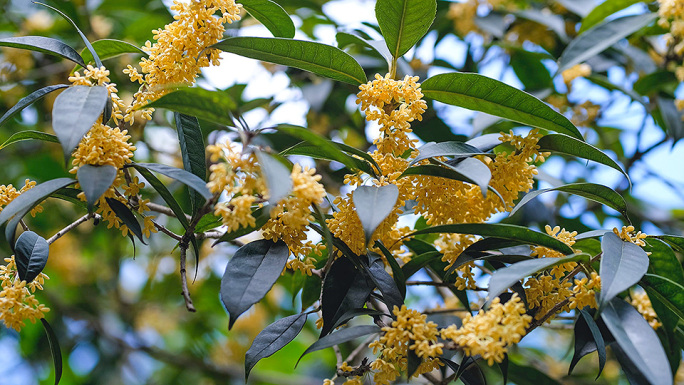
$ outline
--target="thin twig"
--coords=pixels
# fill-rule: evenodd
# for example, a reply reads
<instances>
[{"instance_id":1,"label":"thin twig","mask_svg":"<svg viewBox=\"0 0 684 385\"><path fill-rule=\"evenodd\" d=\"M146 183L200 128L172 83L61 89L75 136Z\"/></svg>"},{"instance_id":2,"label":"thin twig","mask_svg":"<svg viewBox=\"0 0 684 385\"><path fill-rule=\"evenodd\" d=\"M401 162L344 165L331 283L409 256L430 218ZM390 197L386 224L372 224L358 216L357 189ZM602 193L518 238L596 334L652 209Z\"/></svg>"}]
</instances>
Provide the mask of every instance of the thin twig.
<instances>
[{"instance_id":1,"label":"thin twig","mask_svg":"<svg viewBox=\"0 0 684 385\"><path fill-rule=\"evenodd\" d=\"M182 236L179 235L174 233L164 226L154 221L152 221L156 228L160 231L174 239L179 242L182 240Z\"/></svg>"},{"instance_id":2,"label":"thin twig","mask_svg":"<svg viewBox=\"0 0 684 385\"><path fill-rule=\"evenodd\" d=\"M207 239L217 239L221 238L224 234L223 232L215 230L211 230L206 232L196 233L195 235L196 239L200 240Z\"/></svg>"},{"instance_id":3,"label":"thin twig","mask_svg":"<svg viewBox=\"0 0 684 385\"><path fill-rule=\"evenodd\" d=\"M340 350L338 345L334 345L333 348L336 357L337 363L337 367L339 368L342 366L343 362L343 358Z\"/></svg>"},{"instance_id":4,"label":"thin twig","mask_svg":"<svg viewBox=\"0 0 684 385\"><path fill-rule=\"evenodd\" d=\"M153 211L164 214L171 217L176 217L175 213L174 213L169 207L154 203L150 202L148 204L147 202L147 207L152 211ZM192 217L186 214L186 218L191 221Z\"/></svg>"},{"instance_id":5,"label":"thin twig","mask_svg":"<svg viewBox=\"0 0 684 385\"><path fill-rule=\"evenodd\" d=\"M194 305L190 296L188 287L186 271L187 244L180 247L180 271L181 277L182 295L185 301L186 307L188 311L192 312L196 312ZM182 239L180 243L183 243Z\"/></svg>"},{"instance_id":6,"label":"thin twig","mask_svg":"<svg viewBox=\"0 0 684 385\"><path fill-rule=\"evenodd\" d=\"M23 219L21 219L20 222L19 222L22 227L23 231L29 231L29 228Z\"/></svg>"},{"instance_id":7,"label":"thin twig","mask_svg":"<svg viewBox=\"0 0 684 385\"><path fill-rule=\"evenodd\" d=\"M377 334L378 333L375 333L366 338L366 340L354 349L348 356L346 360L348 362L353 362L356 357L365 349L366 349L368 344L376 338Z\"/></svg>"},{"instance_id":8,"label":"thin twig","mask_svg":"<svg viewBox=\"0 0 684 385\"><path fill-rule=\"evenodd\" d=\"M95 217L99 217L99 214L94 214L90 213L83 216L72 223L68 225L61 230L60 230L50 238L47 241L48 244L52 244L58 239L81 224L87 221L91 218Z\"/></svg>"}]
</instances>

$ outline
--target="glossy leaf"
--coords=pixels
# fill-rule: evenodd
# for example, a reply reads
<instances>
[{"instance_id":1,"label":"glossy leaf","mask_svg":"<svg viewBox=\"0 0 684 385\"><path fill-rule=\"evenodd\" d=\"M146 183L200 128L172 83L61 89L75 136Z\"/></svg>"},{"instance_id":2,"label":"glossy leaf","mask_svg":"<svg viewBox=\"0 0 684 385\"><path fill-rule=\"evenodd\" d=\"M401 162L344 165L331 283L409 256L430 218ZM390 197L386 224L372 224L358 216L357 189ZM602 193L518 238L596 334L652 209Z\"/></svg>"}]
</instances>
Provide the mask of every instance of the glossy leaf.
<instances>
[{"instance_id":1,"label":"glossy leaf","mask_svg":"<svg viewBox=\"0 0 684 385\"><path fill-rule=\"evenodd\" d=\"M628 174L618 164L599 149L583 141L561 134L549 134L541 138L538 143L540 152L550 151L578 157L594 161L615 169L624 175L628 180L631 186L631 181Z\"/></svg>"},{"instance_id":2,"label":"glossy leaf","mask_svg":"<svg viewBox=\"0 0 684 385\"><path fill-rule=\"evenodd\" d=\"M463 165L460 163L454 167L447 167L431 164L409 167L402 173L401 177L412 175L420 175L437 177L461 181L479 186L484 197L488 189L488 184L491 179L491 172L488 167L478 160L471 158L467 158L462 161L472 160L474 162L467 162ZM487 172L477 172L484 171L485 168Z\"/></svg>"},{"instance_id":3,"label":"glossy leaf","mask_svg":"<svg viewBox=\"0 0 684 385\"><path fill-rule=\"evenodd\" d=\"M601 244L602 250L602 255L600 264L601 286L601 290L597 301L600 308L606 304L620 293L634 285L643 277L647 270L649 263L648 257L642 248L630 242L625 242L612 232L607 232L604 236Z\"/></svg>"},{"instance_id":4,"label":"glossy leaf","mask_svg":"<svg viewBox=\"0 0 684 385\"><path fill-rule=\"evenodd\" d=\"M429 265L433 261L441 260L443 254L438 251L430 251L411 258L411 260L402 266L403 275L408 279L414 274L424 267Z\"/></svg>"},{"instance_id":5,"label":"glossy leaf","mask_svg":"<svg viewBox=\"0 0 684 385\"><path fill-rule=\"evenodd\" d=\"M384 301L391 312L395 307L400 308L404 303L404 296L399 289L397 284L390 274L385 269L385 264L379 256L375 254L370 254L368 270L370 277L381 293Z\"/></svg>"},{"instance_id":6,"label":"glossy leaf","mask_svg":"<svg viewBox=\"0 0 684 385\"><path fill-rule=\"evenodd\" d=\"M229 322L230 329L238 317L265 296L283 271L289 255L289 250L286 244L281 240L276 243L265 239L249 242L237 250L227 265L225 272L221 280L220 297L230 317Z\"/></svg>"},{"instance_id":7,"label":"glossy leaf","mask_svg":"<svg viewBox=\"0 0 684 385\"><path fill-rule=\"evenodd\" d=\"M46 4L38 2L33 3L44 6L51 9L56 12L60 14L65 20L69 22L79 35L84 43L86 47L90 52L97 68L101 68L103 65L97 53L86 36L84 34L78 27L75 22L64 13L60 10L56 8Z\"/></svg>"},{"instance_id":8,"label":"glossy leaf","mask_svg":"<svg viewBox=\"0 0 684 385\"><path fill-rule=\"evenodd\" d=\"M596 6L588 15L583 18L579 32L580 34L588 30L601 22L609 16L617 12L643 1L644 0L607 0Z\"/></svg>"},{"instance_id":9,"label":"glossy leaf","mask_svg":"<svg viewBox=\"0 0 684 385\"><path fill-rule=\"evenodd\" d=\"M184 169L205 181L207 172L206 166L205 149L203 135L197 118L176 112L174 115ZM194 191L190 189L190 195L193 214L197 212L204 203L201 197Z\"/></svg>"},{"instance_id":10,"label":"glossy leaf","mask_svg":"<svg viewBox=\"0 0 684 385\"><path fill-rule=\"evenodd\" d=\"M378 0L375 9L375 14L383 36L392 55L396 59L402 56L409 50L426 34L435 18L438 3L434 0Z\"/></svg>"},{"instance_id":11,"label":"glossy leaf","mask_svg":"<svg viewBox=\"0 0 684 385\"><path fill-rule=\"evenodd\" d=\"M326 148L303 142L302 142L281 152L280 155L300 155L309 156L315 159L320 159L324 160L337 161L339 156L336 152L329 152ZM347 160L342 164L351 163L353 166L352 170L360 170L370 175L376 175L375 171L371 165L365 160L358 159L344 154ZM345 151L346 152L340 144L336 142L331 142L332 145L341 151Z\"/></svg>"},{"instance_id":12,"label":"glossy leaf","mask_svg":"<svg viewBox=\"0 0 684 385\"><path fill-rule=\"evenodd\" d=\"M356 212L361 222L366 238L366 243L370 240L376 229L382 222L393 210L399 196L399 192L396 185L391 184L379 187L373 186L361 186L354 190L352 198Z\"/></svg>"},{"instance_id":13,"label":"glossy leaf","mask_svg":"<svg viewBox=\"0 0 684 385\"><path fill-rule=\"evenodd\" d=\"M194 190L206 199L209 199L213 196L206 186L205 182L199 177L185 170L165 165L153 163L137 163L134 167L143 167L151 171L157 172L168 177L176 180L186 185Z\"/></svg>"},{"instance_id":14,"label":"glossy leaf","mask_svg":"<svg viewBox=\"0 0 684 385\"><path fill-rule=\"evenodd\" d=\"M583 253L578 255L572 255L561 258L540 258L528 260L516 263L504 268L495 271L490 280L489 285L488 298L491 300L498 296L514 284L522 279L554 266L570 262L574 262L582 260L586 260L588 256Z\"/></svg>"},{"instance_id":15,"label":"glossy leaf","mask_svg":"<svg viewBox=\"0 0 684 385\"><path fill-rule=\"evenodd\" d=\"M223 40L209 47L250 58L298 68L325 77L355 85L367 82L363 68L349 55L338 48L315 42L278 38L242 37L236 37Z\"/></svg>"},{"instance_id":16,"label":"glossy leaf","mask_svg":"<svg viewBox=\"0 0 684 385\"><path fill-rule=\"evenodd\" d=\"M68 86L70 85L62 84L44 87L40 89L33 92L27 96L21 99L0 118L0 126L5 123L5 122L28 106L41 99L51 92L61 89L70 87ZM5 142L0 148L4 147L9 143ZM16 133L12 136L19 134L20 133Z\"/></svg>"},{"instance_id":17,"label":"glossy leaf","mask_svg":"<svg viewBox=\"0 0 684 385\"><path fill-rule=\"evenodd\" d=\"M0 144L0 150L12 144L23 141L30 140L38 140L55 143L59 143L58 138L54 135L45 133L38 131L32 131L21 131L14 134L7 139L4 143Z\"/></svg>"},{"instance_id":18,"label":"glossy leaf","mask_svg":"<svg viewBox=\"0 0 684 385\"><path fill-rule=\"evenodd\" d=\"M605 22L595 26L581 34L571 41L565 49L559 59L559 66L557 72L560 73L597 55L619 41L653 22L657 17L657 13L648 13L640 15L627 16Z\"/></svg>"},{"instance_id":19,"label":"glossy leaf","mask_svg":"<svg viewBox=\"0 0 684 385\"><path fill-rule=\"evenodd\" d=\"M15 245L15 257L18 274L21 280L31 283L43 270L47 262L49 253L49 245L45 239L34 232L30 231L25 231L19 236Z\"/></svg>"},{"instance_id":20,"label":"glossy leaf","mask_svg":"<svg viewBox=\"0 0 684 385\"><path fill-rule=\"evenodd\" d=\"M684 285L681 281L677 282L669 278L654 274L646 274L640 284L644 287L655 311L665 328L669 336L673 337L681 343L684 339Z\"/></svg>"},{"instance_id":21,"label":"glossy leaf","mask_svg":"<svg viewBox=\"0 0 684 385\"><path fill-rule=\"evenodd\" d=\"M333 330L333 327L341 317L345 315L350 310L362 308L374 287L372 282L362 272L355 268L354 264L346 256L335 260L330 269L327 273L323 282L322 298L321 299L323 324L321 331L321 336L325 336Z\"/></svg>"},{"instance_id":22,"label":"glossy leaf","mask_svg":"<svg viewBox=\"0 0 684 385\"><path fill-rule=\"evenodd\" d=\"M656 333L639 312L621 298L614 298L606 303L601 314L603 320L618 344L625 354L634 364L638 370L652 385L673 383L672 375L665 352Z\"/></svg>"},{"instance_id":23,"label":"glossy leaf","mask_svg":"<svg viewBox=\"0 0 684 385\"><path fill-rule=\"evenodd\" d=\"M73 48L59 40L51 38L38 36L22 36L18 37L10 37L0 39L0 46L30 50L64 58L80 65L84 65L83 58Z\"/></svg>"},{"instance_id":24,"label":"glossy leaf","mask_svg":"<svg viewBox=\"0 0 684 385\"><path fill-rule=\"evenodd\" d=\"M40 320L46 332L47 337L51 353L53 359L53 363L55 371L55 385L58 385L61 379L62 374L63 366L61 351L58 339L54 331L47 321L43 317Z\"/></svg>"},{"instance_id":25,"label":"glossy leaf","mask_svg":"<svg viewBox=\"0 0 684 385\"><path fill-rule=\"evenodd\" d=\"M418 155L408 164L411 166L422 160L435 157L446 156L452 156L456 158L464 158L483 153L475 146L462 142L450 141L448 142L443 142L437 143L433 142L429 142L417 149Z\"/></svg>"},{"instance_id":26,"label":"glossy leaf","mask_svg":"<svg viewBox=\"0 0 684 385\"><path fill-rule=\"evenodd\" d=\"M245 379L247 379L251 371L258 361L262 359L270 356L285 346L295 338L302 330L307 318L307 314L296 314L281 319L268 326L257 335L245 356Z\"/></svg>"},{"instance_id":27,"label":"glossy leaf","mask_svg":"<svg viewBox=\"0 0 684 385\"><path fill-rule=\"evenodd\" d=\"M274 206L282 199L288 196L292 190L293 184L290 171L279 161L270 154L260 151L256 151L257 158L268 189L268 199L270 204Z\"/></svg>"},{"instance_id":28,"label":"glossy leaf","mask_svg":"<svg viewBox=\"0 0 684 385\"><path fill-rule=\"evenodd\" d=\"M542 233L520 226L506 224L490 223L474 223L470 224L457 224L433 226L413 232L407 236L412 236L424 234L431 234L450 233L479 235L485 237L487 236L518 241L524 243L547 247L561 252L565 254L572 254L573 250L564 243L546 234Z\"/></svg>"},{"instance_id":29,"label":"glossy leaf","mask_svg":"<svg viewBox=\"0 0 684 385\"><path fill-rule=\"evenodd\" d=\"M141 227L138 221L132 211L123 203L116 199L112 198L105 198L106 202L115 214L128 229L131 233L137 237L143 244L146 244L144 240Z\"/></svg>"},{"instance_id":30,"label":"glossy leaf","mask_svg":"<svg viewBox=\"0 0 684 385\"><path fill-rule=\"evenodd\" d=\"M55 100L52 112L52 120L53 128L62 146L65 159L66 160L70 157L72 152L76 149L82 138L88 133L103 111L108 99L108 91L106 87L102 86L72 86L59 94Z\"/></svg>"},{"instance_id":31,"label":"glossy leaf","mask_svg":"<svg viewBox=\"0 0 684 385\"><path fill-rule=\"evenodd\" d=\"M248 13L264 25L275 37L292 38L295 36L295 27L290 17L287 13L281 6L274 2L269 0L241 0L240 3Z\"/></svg>"},{"instance_id":32,"label":"glossy leaf","mask_svg":"<svg viewBox=\"0 0 684 385\"><path fill-rule=\"evenodd\" d=\"M147 53L138 47L125 41L113 39L103 39L92 42L93 47L102 61L104 60L116 57L125 54L139 54L148 57ZM94 60L90 51L86 48L80 54L86 64ZM74 69L78 70L79 66Z\"/></svg>"},{"instance_id":33,"label":"glossy leaf","mask_svg":"<svg viewBox=\"0 0 684 385\"><path fill-rule=\"evenodd\" d=\"M237 108L235 101L230 97L228 93L221 91L211 91L196 87L192 88L187 87L175 90L148 104L142 107L163 108L205 120L221 124L231 124L233 120L231 112Z\"/></svg>"},{"instance_id":34,"label":"glossy leaf","mask_svg":"<svg viewBox=\"0 0 684 385\"><path fill-rule=\"evenodd\" d=\"M87 206L89 211L92 211L94 205L100 198L111 186L117 175L117 171L116 167L109 165L97 166L83 165L78 168L77 175L80 186L86 197Z\"/></svg>"},{"instance_id":35,"label":"glossy leaf","mask_svg":"<svg viewBox=\"0 0 684 385\"><path fill-rule=\"evenodd\" d=\"M520 209L524 205L541 194L551 191L560 191L580 196L597 202L607 206L619 212L624 218L628 220L626 203L623 197L612 189L606 186L592 183L574 183L552 188L532 191L524 196L515 207L511 210L510 215L512 215Z\"/></svg>"},{"instance_id":36,"label":"glossy leaf","mask_svg":"<svg viewBox=\"0 0 684 385\"><path fill-rule=\"evenodd\" d=\"M606 359L606 355L605 342L598 326L591 315L586 310L578 309L579 314L574 329L574 335L575 339L574 348L574 353L569 367L568 376L572 371L581 358L595 351L598 351L599 361L599 371L597 377L599 377L605 365Z\"/></svg>"},{"instance_id":37,"label":"glossy leaf","mask_svg":"<svg viewBox=\"0 0 684 385\"><path fill-rule=\"evenodd\" d=\"M565 117L532 95L501 82L482 75L471 73L448 73L434 76L427 79L421 85L422 92L427 97L448 104L454 105L475 111L479 111L520 123L566 134L583 141L582 136L575 126Z\"/></svg>"},{"instance_id":38,"label":"glossy leaf","mask_svg":"<svg viewBox=\"0 0 684 385\"><path fill-rule=\"evenodd\" d=\"M381 330L377 325L362 325L360 326L356 326L345 328L327 335L321 338L306 349L297 362L297 363L306 355L312 352L320 350L344 343L367 335L380 332Z\"/></svg>"}]
</instances>

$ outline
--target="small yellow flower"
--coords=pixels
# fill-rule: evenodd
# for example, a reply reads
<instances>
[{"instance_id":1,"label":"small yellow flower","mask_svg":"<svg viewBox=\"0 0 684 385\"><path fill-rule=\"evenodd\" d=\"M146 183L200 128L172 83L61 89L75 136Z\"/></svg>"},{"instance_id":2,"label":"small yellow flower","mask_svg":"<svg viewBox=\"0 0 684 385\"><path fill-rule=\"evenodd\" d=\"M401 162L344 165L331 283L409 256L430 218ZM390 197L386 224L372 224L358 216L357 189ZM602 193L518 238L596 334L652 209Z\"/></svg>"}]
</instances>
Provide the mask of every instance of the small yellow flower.
<instances>
[{"instance_id":1,"label":"small yellow flower","mask_svg":"<svg viewBox=\"0 0 684 385\"><path fill-rule=\"evenodd\" d=\"M650 300L645 292L636 292L631 294L631 303L639 312L649 324L653 329L657 329L663 324L657 319L657 315L653 308Z\"/></svg>"},{"instance_id":2,"label":"small yellow flower","mask_svg":"<svg viewBox=\"0 0 684 385\"><path fill-rule=\"evenodd\" d=\"M20 331L25 324L24 320L29 320L33 323L42 318L50 309L46 307L37 300L33 294L37 290L43 290L44 279L49 279L46 274L40 273L32 282L28 283L25 281L19 280L15 258L12 256L9 258L5 258L6 265L0 267L0 286L2 289L0 292L0 320L2 320L6 327Z\"/></svg>"}]
</instances>

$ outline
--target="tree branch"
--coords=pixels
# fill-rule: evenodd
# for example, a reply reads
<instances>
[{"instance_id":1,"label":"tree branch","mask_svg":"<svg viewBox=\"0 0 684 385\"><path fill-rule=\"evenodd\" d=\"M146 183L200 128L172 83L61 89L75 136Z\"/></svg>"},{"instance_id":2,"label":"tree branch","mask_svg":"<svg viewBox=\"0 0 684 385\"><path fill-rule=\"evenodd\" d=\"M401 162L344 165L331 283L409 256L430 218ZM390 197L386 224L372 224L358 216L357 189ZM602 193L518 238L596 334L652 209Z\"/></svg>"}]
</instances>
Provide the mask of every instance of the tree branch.
<instances>
[{"instance_id":1,"label":"tree branch","mask_svg":"<svg viewBox=\"0 0 684 385\"><path fill-rule=\"evenodd\" d=\"M49 245L55 242L55 241L63 236L70 231L74 229L81 224L87 221L91 218L101 219L99 214L90 213L83 216L72 223L68 225L61 230L60 230L46 241Z\"/></svg>"}]
</instances>

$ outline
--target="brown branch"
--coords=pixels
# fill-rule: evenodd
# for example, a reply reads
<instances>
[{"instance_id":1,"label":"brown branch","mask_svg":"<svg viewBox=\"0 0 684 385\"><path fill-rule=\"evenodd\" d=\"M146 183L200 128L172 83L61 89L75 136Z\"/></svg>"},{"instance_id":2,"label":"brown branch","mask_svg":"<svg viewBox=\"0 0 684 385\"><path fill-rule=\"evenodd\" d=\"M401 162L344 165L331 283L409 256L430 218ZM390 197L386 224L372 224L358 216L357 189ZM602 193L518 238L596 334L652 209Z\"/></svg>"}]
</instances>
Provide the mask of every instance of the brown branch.
<instances>
[{"instance_id":1,"label":"brown branch","mask_svg":"<svg viewBox=\"0 0 684 385\"><path fill-rule=\"evenodd\" d=\"M90 213L83 216L67 226L60 230L46 241L49 245L55 242L55 241L63 236L70 231L74 229L81 224L87 221L91 218L96 218L101 219L99 214Z\"/></svg>"},{"instance_id":2,"label":"brown branch","mask_svg":"<svg viewBox=\"0 0 684 385\"><path fill-rule=\"evenodd\" d=\"M158 230L174 239L175 240L180 242L182 240L182 236L179 235L174 233L164 226L154 221L152 221L152 222Z\"/></svg>"},{"instance_id":3,"label":"brown branch","mask_svg":"<svg viewBox=\"0 0 684 385\"><path fill-rule=\"evenodd\" d=\"M150 202L148 204L147 202L147 207L152 211L153 211L164 214L171 217L176 217L175 213L169 207L154 203ZM189 220L193 219L192 218L192 217L186 214L185 217Z\"/></svg>"},{"instance_id":4,"label":"brown branch","mask_svg":"<svg viewBox=\"0 0 684 385\"><path fill-rule=\"evenodd\" d=\"M187 248L187 244L182 244L185 242L181 239L180 254L180 265L181 283L182 291L181 293L184 299L187 310L191 312L196 312L194 305L190 296L188 287L187 278L186 268Z\"/></svg>"}]
</instances>

